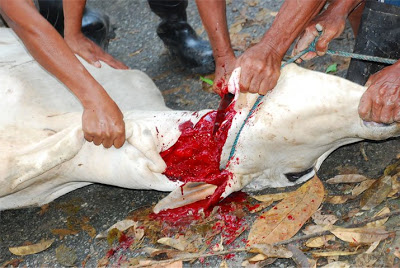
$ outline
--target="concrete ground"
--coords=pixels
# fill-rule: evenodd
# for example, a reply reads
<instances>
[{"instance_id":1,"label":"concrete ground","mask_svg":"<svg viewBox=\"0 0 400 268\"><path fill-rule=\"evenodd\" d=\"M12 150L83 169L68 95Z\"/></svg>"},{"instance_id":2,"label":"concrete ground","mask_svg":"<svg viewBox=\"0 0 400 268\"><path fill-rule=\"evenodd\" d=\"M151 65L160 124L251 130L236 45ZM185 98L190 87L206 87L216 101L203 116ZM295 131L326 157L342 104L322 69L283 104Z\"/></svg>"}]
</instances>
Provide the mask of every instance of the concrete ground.
<instances>
[{"instance_id":1,"label":"concrete ground","mask_svg":"<svg viewBox=\"0 0 400 268\"><path fill-rule=\"evenodd\" d=\"M30 208L0 212L0 264L17 257L9 252L8 247L21 245L28 241L32 243L45 239L55 238L54 244L46 251L21 258L20 266L39 267L83 266L94 267L100 258L104 257L109 247L106 241L90 238L91 230L95 229L97 233L106 229L116 222L124 219L132 210L155 203L166 194L154 191L139 191L123 189L104 185L91 185L70 193L54 201L46 208ZM88 5L107 12L116 28L116 38L110 42L109 53L126 63L129 67L139 69L145 72L152 78L163 93L168 106L174 109L196 110L201 109L215 109L218 105L218 98L215 94L202 90L202 84L198 74L194 74L170 56L157 36L155 31L160 19L151 12L145 0L90 0ZM363 142L344 147L336 151L324 162L319 173L320 178L324 180L345 170L349 170L375 178L381 175L384 168L394 160L400 148L400 139L394 139L384 142ZM279 10L282 0L247 0L245 1L228 1L227 11L230 25L241 18L247 18L246 23L241 33L248 33L250 37L248 43L262 34L271 24L274 18L274 12ZM326 56L305 64L309 68L324 71L326 67L335 62L339 64L336 75L345 76L348 60ZM351 51L354 41L351 31L348 27L342 37L332 43L331 48L347 51ZM202 37L207 37L201 25L194 1L190 1L188 12L189 22ZM65 229L74 224L91 226L79 232L62 237L51 232L55 229ZM213 257L204 264L196 262L187 266L200 267L205 266L218 267L221 259ZM72 250L66 261L62 261L56 250L63 245ZM238 267L246 254L239 254L228 262L229 266ZM344 215L347 209L339 206L325 207L338 215ZM275 262L274 266L295 266L294 262ZM254 20L262 10L266 11L261 22ZM368 157L368 161L363 157L362 149ZM239 50L243 48L243 44L237 43ZM126 256L133 256L133 252L126 252Z\"/></svg>"}]
</instances>

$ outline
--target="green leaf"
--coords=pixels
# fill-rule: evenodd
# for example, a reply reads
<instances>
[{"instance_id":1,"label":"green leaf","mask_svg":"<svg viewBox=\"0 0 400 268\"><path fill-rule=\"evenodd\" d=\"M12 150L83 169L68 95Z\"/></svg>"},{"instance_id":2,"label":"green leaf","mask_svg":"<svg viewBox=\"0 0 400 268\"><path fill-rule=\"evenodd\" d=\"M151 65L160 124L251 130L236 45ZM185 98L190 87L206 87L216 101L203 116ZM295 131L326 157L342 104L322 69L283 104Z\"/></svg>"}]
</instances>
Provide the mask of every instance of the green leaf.
<instances>
[{"instance_id":1,"label":"green leaf","mask_svg":"<svg viewBox=\"0 0 400 268\"><path fill-rule=\"evenodd\" d=\"M337 72L337 63L335 63L329 66L328 67L326 70L326 73L335 72Z\"/></svg>"},{"instance_id":2,"label":"green leaf","mask_svg":"<svg viewBox=\"0 0 400 268\"><path fill-rule=\"evenodd\" d=\"M213 81L210 79L208 79L204 77L200 76L200 80L201 80L206 83L210 85L213 85Z\"/></svg>"}]
</instances>

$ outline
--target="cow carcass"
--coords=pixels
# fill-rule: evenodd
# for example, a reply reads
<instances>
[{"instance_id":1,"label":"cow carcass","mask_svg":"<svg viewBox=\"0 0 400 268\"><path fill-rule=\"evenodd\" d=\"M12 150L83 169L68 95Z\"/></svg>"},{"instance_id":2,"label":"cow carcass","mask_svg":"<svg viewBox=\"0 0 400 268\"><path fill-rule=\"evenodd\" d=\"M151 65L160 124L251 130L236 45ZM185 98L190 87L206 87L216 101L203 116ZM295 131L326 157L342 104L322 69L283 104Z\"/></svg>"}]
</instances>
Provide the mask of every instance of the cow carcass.
<instances>
[{"instance_id":1,"label":"cow carcass","mask_svg":"<svg viewBox=\"0 0 400 268\"><path fill-rule=\"evenodd\" d=\"M195 112L187 111L173 111L166 107L161 93L147 75L137 70L115 70L104 64L100 70L82 61L92 75L103 86L124 112L127 132L127 141L121 149L106 149L85 141L81 127L82 108L76 98L56 79L40 67L25 50L16 36L8 29L0 28L0 105L2 112L0 118L0 210L45 204L64 194L92 183L101 183L133 189L151 189L161 191L173 191L188 180L183 177L166 177L166 170L172 165L164 154L179 143L182 133L195 128L199 122L211 121L215 111L205 110ZM232 106L230 122L225 122L226 133L218 161L221 169L226 175L226 180L215 187L204 187L207 196L219 191L217 198L225 197L232 192L245 188L249 190L294 185L311 178L324 160L332 151L343 145L365 139L381 140L398 135L400 130L397 124L387 126L364 123L358 116L357 107L365 88L341 78L300 68L293 63L283 69L276 88L265 97L241 132L233 159L228 159L233 142L257 96L249 94L241 94L236 91L236 99ZM231 88L235 86L240 75L238 70L231 78ZM199 177L192 181L210 183L209 178Z\"/></svg>"}]
</instances>

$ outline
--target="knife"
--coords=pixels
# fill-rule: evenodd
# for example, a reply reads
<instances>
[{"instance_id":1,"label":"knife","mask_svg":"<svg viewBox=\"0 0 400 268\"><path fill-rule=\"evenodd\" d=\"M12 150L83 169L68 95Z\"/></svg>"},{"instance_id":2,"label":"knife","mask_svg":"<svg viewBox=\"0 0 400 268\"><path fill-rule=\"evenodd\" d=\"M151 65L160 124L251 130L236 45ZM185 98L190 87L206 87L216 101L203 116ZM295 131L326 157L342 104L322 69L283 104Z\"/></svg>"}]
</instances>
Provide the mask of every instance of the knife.
<instances>
[{"instance_id":1,"label":"knife","mask_svg":"<svg viewBox=\"0 0 400 268\"><path fill-rule=\"evenodd\" d=\"M217 132L220 126L224 120L225 118L225 111L228 107L234 98L236 96L233 94L228 92L228 93L223 96L219 105L216 116L213 129L213 136Z\"/></svg>"}]
</instances>

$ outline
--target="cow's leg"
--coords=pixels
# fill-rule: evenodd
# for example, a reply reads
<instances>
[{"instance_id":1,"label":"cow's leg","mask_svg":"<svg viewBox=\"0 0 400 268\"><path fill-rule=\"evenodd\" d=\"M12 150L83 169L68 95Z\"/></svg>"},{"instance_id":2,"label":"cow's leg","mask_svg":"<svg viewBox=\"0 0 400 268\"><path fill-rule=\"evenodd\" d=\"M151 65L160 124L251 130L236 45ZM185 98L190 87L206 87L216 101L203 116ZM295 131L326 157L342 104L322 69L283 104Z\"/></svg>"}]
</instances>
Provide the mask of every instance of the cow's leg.
<instances>
[{"instance_id":1,"label":"cow's leg","mask_svg":"<svg viewBox=\"0 0 400 268\"><path fill-rule=\"evenodd\" d=\"M4 163L0 167L0 197L19 191L35 183L37 177L65 162L71 159L78 153L84 142L84 136L81 127L72 127L64 130L32 146L25 148L13 155L7 157L2 163Z\"/></svg>"}]
</instances>

